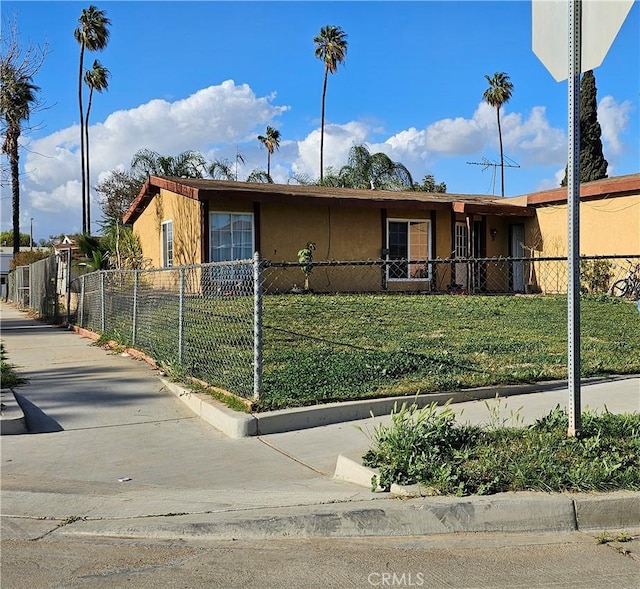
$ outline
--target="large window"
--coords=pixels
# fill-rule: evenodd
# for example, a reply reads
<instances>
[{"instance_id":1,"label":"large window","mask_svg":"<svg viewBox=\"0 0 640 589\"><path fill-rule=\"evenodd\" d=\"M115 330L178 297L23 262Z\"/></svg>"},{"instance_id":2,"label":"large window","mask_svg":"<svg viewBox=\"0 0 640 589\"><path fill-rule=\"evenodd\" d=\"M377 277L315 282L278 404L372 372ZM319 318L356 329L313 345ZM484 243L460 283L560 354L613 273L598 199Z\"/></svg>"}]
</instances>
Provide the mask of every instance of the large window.
<instances>
[{"instance_id":1,"label":"large window","mask_svg":"<svg viewBox=\"0 0 640 589\"><path fill-rule=\"evenodd\" d=\"M167 221L162 223L161 228L161 239L162 261L163 267L173 267L173 225L172 221Z\"/></svg>"},{"instance_id":2,"label":"large window","mask_svg":"<svg viewBox=\"0 0 640 589\"><path fill-rule=\"evenodd\" d=\"M430 278L430 267L426 262L430 257L429 247L430 237L430 222L426 220L388 220L388 259L393 260L400 260L396 263L388 266L388 280L424 280Z\"/></svg>"},{"instance_id":3,"label":"large window","mask_svg":"<svg viewBox=\"0 0 640 589\"><path fill-rule=\"evenodd\" d=\"M231 213L211 212L210 217L210 262L216 262L252 259L254 251L254 236L253 213Z\"/></svg>"}]
</instances>

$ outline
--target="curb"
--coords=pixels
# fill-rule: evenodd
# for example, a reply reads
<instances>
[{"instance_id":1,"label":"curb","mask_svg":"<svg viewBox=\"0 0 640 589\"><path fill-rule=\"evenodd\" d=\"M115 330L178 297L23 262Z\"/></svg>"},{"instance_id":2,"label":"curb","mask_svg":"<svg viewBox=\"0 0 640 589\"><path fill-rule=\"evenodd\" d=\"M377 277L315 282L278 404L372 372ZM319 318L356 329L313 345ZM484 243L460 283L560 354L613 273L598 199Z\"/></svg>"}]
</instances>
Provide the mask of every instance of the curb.
<instances>
[{"instance_id":1,"label":"curb","mask_svg":"<svg viewBox=\"0 0 640 589\"><path fill-rule=\"evenodd\" d=\"M574 502L576 513L577 524L580 530L601 529L621 529L640 526L640 492L620 491L613 493L598 495L580 494L572 495Z\"/></svg>"},{"instance_id":2,"label":"curb","mask_svg":"<svg viewBox=\"0 0 640 589\"><path fill-rule=\"evenodd\" d=\"M10 389L1 389L0 394L0 435L10 435L23 434L27 433L26 422L24 414L15 397L14 392Z\"/></svg>"},{"instance_id":3,"label":"curb","mask_svg":"<svg viewBox=\"0 0 640 589\"><path fill-rule=\"evenodd\" d=\"M610 502L612 518L604 526L596 524L596 519L580 522L576 515L576 501L584 500L571 495L523 492L519 493L505 493L483 497L432 497L425 499L401 499L377 496L369 500L349 502L340 504L266 508L182 515L158 516L131 519L81 520L58 528L53 534L68 536L103 536L137 538L175 539L260 540L275 538L346 537L396 537L478 532L520 533L541 532L570 532L600 529L632 529L640 526L640 518L623 517L630 503L640 500L640 493L628 493L621 497L616 493L594 498L596 503ZM593 504L590 497L586 504ZM612 525L614 518L619 525Z\"/></svg>"},{"instance_id":4,"label":"curb","mask_svg":"<svg viewBox=\"0 0 640 589\"><path fill-rule=\"evenodd\" d=\"M339 402L266 412L248 414L235 411L204 393L193 392L188 388L160 377L161 382L200 417L227 435L236 438L273 434L299 430L389 415L396 405L415 404L420 408L435 402L440 406L448 402L453 404L469 401L492 399L497 395L503 398L515 395L561 389L566 387L566 381L553 381L531 385L521 385L486 387L445 393L428 393L416 396L390 397ZM582 385L633 378L637 375L586 379L582 380Z\"/></svg>"}]
</instances>

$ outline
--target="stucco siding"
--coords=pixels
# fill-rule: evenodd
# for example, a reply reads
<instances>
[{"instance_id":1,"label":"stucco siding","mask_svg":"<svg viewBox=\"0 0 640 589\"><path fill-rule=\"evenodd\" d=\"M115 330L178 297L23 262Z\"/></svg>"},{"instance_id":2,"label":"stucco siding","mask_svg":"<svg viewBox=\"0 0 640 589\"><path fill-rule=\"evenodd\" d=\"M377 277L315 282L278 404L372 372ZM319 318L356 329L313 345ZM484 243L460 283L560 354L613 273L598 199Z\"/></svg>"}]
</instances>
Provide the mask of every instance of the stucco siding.
<instances>
[{"instance_id":1,"label":"stucco siding","mask_svg":"<svg viewBox=\"0 0 640 589\"><path fill-rule=\"evenodd\" d=\"M162 222L173 221L173 266L199 263L202 261L201 244L202 229L201 224L201 213L202 203L189 198L161 189L160 194L156 195L134 223L134 230L139 236L145 257L149 259L153 267L162 267L161 234Z\"/></svg>"},{"instance_id":2,"label":"stucco siding","mask_svg":"<svg viewBox=\"0 0 640 589\"><path fill-rule=\"evenodd\" d=\"M619 255L640 253L640 194L608 198L587 200L580 203L580 255ZM526 229L526 240L543 256L561 256L567 254L567 203L553 204L537 207L537 217L527 220Z\"/></svg>"},{"instance_id":3,"label":"stucco siding","mask_svg":"<svg viewBox=\"0 0 640 589\"><path fill-rule=\"evenodd\" d=\"M310 242L316 245L314 261L380 259L382 244L381 212L377 209L350 209L322 206L262 205L260 211L261 255L272 262L298 261L297 253ZM346 268L315 268L310 277L310 288L317 291L332 290L345 290L356 285L358 290L377 290L380 286L381 278L379 270ZM297 268L270 271L268 288L283 291L304 284L304 274Z\"/></svg>"}]
</instances>

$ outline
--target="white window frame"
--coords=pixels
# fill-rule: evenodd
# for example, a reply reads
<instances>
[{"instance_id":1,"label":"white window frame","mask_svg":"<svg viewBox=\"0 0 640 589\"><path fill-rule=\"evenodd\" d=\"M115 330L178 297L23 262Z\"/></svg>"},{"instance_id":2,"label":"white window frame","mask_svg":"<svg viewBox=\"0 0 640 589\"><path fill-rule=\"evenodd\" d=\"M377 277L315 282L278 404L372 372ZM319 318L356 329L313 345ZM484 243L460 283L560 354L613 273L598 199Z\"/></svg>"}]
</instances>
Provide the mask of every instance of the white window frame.
<instances>
[{"instance_id":1,"label":"white window frame","mask_svg":"<svg viewBox=\"0 0 640 589\"><path fill-rule=\"evenodd\" d=\"M162 267L168 268L173 267L174 254L173 239L173 220L168 220L161 223L161 253Z\"/></svg>"},{"instance_id":2,"label":"white window frame","mask_svg":"<svg viewBox=\"0 0 640 589\"><path fill-rule=\"evenodd\" d=\"M209 261L214 262L212 239L213 224L211 220L214 215L228 215L232 216L237 215L247 216L251 218L251 255L247 258L240 258L229 261L237 261L241 260L252 259L255 248L255 216L253 212L247 211L209 211ZM233 231L232 233L232 240L233 238Z\"/></svg>"},{"instance_id":3,"label":"white window frame","mask_svg":"<svg viewBox=\"0 0 640 589\"><path fill-rule=\"evenodd\" d=\"M427 254L426 259L431 261L432 257L431 245L432 233L432 225L430 219L411 218L388 218L386 222L386 228L387 250L389 250L389 243L390 223L405 223L408 225L407 236L407 245L408 259L412 259L411 252L411 232L409 228L411 223L425 223L427 228L426 240ZM390 267L387 266L386 275L388 282L419 282L430 281L432 278L432 264L427 264L425 276L415 277L410 277L410 266L407 267L407 276L400 278L390 277L389 273ZM391 260L389 252L386 260Z\"/></svg>"}]
</instances>

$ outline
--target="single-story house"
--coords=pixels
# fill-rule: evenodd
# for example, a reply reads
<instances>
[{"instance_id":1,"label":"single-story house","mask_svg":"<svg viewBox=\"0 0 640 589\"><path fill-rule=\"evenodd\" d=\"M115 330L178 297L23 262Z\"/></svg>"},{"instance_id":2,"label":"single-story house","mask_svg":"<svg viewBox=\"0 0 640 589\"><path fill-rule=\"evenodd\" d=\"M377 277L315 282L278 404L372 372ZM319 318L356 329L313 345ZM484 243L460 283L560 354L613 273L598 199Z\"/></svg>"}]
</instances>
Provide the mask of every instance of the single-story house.
<instances>
[{"instance_id":1,"label":"single-story house","mask_svg":"<svg viewBox=\"0 0 640 589\"><path fill-rule=\"evenodd\" d=\"M156 268L248 259L257 251L270 262L297 262L297 252L310 242L315 244L314 260L410 260L423 261L443 259L520 258L532 256L562 255L559 244L566 241L566 190L561 189L508 198L481 195L365 190L310 186L268 184L150 176L122 220L139 235L144 255ZM640 174L583 184L581 204L584 253L612 254L640 252ZM470 264L420 264L389 265L383 276L372 277L365 290L430 291L435 283L466 289L471 281L476 290L524 291L525 270L521 262L510 267L508 288L485 268L477 273ZM347 273L331 289L349 289ZM277 289L290 289L289 279L282 279Z\"/></svg>"}]
</instances>

